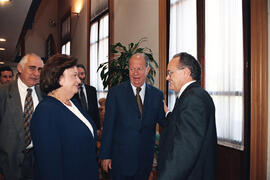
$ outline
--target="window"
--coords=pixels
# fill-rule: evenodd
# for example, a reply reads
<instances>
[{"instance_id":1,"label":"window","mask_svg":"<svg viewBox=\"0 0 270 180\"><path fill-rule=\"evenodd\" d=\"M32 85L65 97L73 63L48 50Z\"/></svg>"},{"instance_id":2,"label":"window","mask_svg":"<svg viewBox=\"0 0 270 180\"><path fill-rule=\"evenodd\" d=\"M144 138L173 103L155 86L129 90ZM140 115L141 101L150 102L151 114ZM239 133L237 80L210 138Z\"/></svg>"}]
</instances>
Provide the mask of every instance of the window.
<instances>
[{"instance_id":1,"label":"window","mask_svg":"<svg viewBox=\"0 0 270 180\"><path fill-rule=\"evenodd\" d=\"M205 0L205 77L205 88L211 95L214 101L216 109L216 116L217 134L219 138L219 143L225 143L241 149L243 144L243 104L244 100L243 93L243 33L242 10L242 1L229 0L223 1L215 1Z\"/></svg>"},{"instance_id":2,"label":"window","mask_svg":"<svg viewBox=\"0 0 270 180\"><path fill-rule=\"evenodd\" d=\"M71 55L70 54L70 12L68 12L64 17L61 22L61 54Z\"/></svg>"},{"instance_id":3,"label":"window","mask_svg":"<svg viewBox=\"0 0 270 180\"><path fill-rule=\"evenodd\" d=\"M205 0L205 18L203 23L198 21L203 21L196 14L197 10L204 7L196 7L198 0L170 0L170 21L169 54L169 60L174 54L185 51L197 58L198 46L203 47L204 60L202 65L204 73L204 82L205 88L213 98L216 109L216 120L218 140L219 144L221 144L243 150L244 146L244 98L244 65L243 28L242 1L228 0L217 0L213 1L209 0ZM171 110L173 108L175 97L173 93L168 91L168 104ZM198 40L196 34L200 34L204 41ZM204 22L204 27L197 27L197 25L202 25ZM204 33L197 32L203 28Z\"/></svg>"},{"instance_id":4,"label":"window","mask_svg":"<svg viewBox=\"0 0 270 180\"><path fill-rule=\"evenodd\" d=\"M107 91L107 89L103 90L103 85L100 76L100 72L101 71L97 72L99 65L105 62L108 62L109 40L109 16L107 12L106 14L96 19L95 20L91 25L90 30L90 73L91 71L90 78L90 84L95 87L96 87L97 91L97 98L99 99L103 97L106 97Z\"/></svg>"},{"instance_id":5,"label":"window","mask_svg":"<svg viewBox=\"0 0 270 180\"><path fill-rule=\"evenodd\" d=\"M68 42L62 45L61 54L71 55L70 54L70 41L68 41Z\"/></svg>"},{"instance_id":6,"label":"window","mask_svg":"<svg viewBox=\"0 0 270 180\"><path fill-rule=\"evenodd\" d=\"M169 59L172 59L173 55L174 55L179 52L188 52L194 56L195 58L197 55L197 30L196 23L197 25L196 14L196 0L171 0L170 9L170 28L169 51ZM172 91L168 89L168 105L169 109L173 109L174 103L175 105L175 100L177 95Z\"/></svg>"}]
</instances>

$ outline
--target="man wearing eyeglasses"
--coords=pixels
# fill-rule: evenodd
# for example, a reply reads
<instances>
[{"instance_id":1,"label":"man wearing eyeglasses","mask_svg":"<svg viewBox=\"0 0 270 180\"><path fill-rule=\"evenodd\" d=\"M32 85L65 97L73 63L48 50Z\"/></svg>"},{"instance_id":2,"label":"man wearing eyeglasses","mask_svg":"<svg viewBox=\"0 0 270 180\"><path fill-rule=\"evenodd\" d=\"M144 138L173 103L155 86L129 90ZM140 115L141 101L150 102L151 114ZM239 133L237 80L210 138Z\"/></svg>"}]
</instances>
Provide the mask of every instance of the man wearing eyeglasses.
<instances>
[{"instance_id":1,"label":"man wearing eyeglasses","mask_svg":"<svg viewBox=\"0 0 270 180\"><path fill-rule=\"evenodd\" d=\"M129 61L129 76L130 80L110 89L107 96L104 126L101 143L100 157L102 161L103 170L107 171L111 168L111 180L148 180L152 168L154 151L156 128L156 123L165 124L163 105L163 93L156 88L146 83L147 75L150 69L148 57L144 54L134 54Z\"/></svg>"},{"instance_id":2,"label":"man wearing eyeglasses","mask_svg":"<svg viewBox=\"0 0 270 180\"><path fill-rule=\"evenodd\" d=\"M158 160L158 180L171 180L175 179L180 180L216 180L217 160L217 140L215 120L215 107L212 99L208 93L200 87L201 73L201 67L194 57L186 53L180 53L175 55L168 65L167 79L169 82L169 88L177 93L178 95L173 111L167 114L167 123L161 134L160 141L160 150ZM166 106L165 107L165 112L169 112Z\"/></svg>"}]
</instances>

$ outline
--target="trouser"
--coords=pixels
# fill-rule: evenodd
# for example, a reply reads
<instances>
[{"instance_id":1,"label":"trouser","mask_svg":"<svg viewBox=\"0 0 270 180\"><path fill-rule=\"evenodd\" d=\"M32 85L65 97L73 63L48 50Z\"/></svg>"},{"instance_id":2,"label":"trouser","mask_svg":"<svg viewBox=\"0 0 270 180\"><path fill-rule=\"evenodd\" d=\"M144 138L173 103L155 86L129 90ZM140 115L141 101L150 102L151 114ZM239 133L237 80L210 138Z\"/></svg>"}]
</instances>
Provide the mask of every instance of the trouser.
<instances>
[{"instance_id":1,"label":"trouser","mask_svg":"<svg viewBox=\"0 0 270 180\"><path fill-rule=\"evenodd\" d=\"M111 179L114 180L148 180L150 173L150 171L144 171L136 172L136 174L132 176L126 176L121 174L115 173L114 173L112 169Z\"/></svg>"},{"instance_id":2,"label":"trouser","mask_svg":"<svg viewBox=\"0 0 270 180\"><path fill-rule=\"evenodd\" d=\"M26 149L24 152L24 160L23 160L21 172L22 172L20 180L33 180L34 178L34 155L33 148L29 149Z\"/></svg>"}]
</instances>

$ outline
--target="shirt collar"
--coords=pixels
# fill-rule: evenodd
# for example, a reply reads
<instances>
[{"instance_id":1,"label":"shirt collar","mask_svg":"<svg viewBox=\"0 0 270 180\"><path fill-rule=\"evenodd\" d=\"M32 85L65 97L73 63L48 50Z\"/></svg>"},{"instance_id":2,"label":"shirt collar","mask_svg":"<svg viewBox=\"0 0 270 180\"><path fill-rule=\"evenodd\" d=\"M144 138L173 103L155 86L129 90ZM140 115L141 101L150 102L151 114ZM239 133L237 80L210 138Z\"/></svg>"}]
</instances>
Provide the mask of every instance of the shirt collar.
<instances>
[{"instance_id":1,"label":"shirt collar","mask_svg":"<svg viewBox=\"0 0 270 180\"><path fill-rule=\"evenodd\" d=\"M178 98L180 98L180 97L183 92L188 86L194 82L196 82L196 80L194 80L189 82L188 82L181 87L183 88L181 88L179 93L178 94Z\"/></svg>"},{"instance_id":2,"label":"shirt collar","mask_svg":"<svg viewBox=\"0 0 270 180\"><path fill-rule=\"evenodd\" d=\"M29 87L25 84L24 84L20 78L19 76L18 79L18 87L25 92L26 92L28 88L34 89L34 86L30 87Z\"/></svg>"},{"instance_id":3,"label":"shirt collar","mask_svg":"<svg viewBox=\"0 0 270 180\"><path fill-rule=\"evenodd\" d=\"M142 92L144 95L146 84L145 82L141 87L141 89L140 94ZM136 96L136 87L130 82L131 85L134 93Z\"/></svg>"}]
</instances>

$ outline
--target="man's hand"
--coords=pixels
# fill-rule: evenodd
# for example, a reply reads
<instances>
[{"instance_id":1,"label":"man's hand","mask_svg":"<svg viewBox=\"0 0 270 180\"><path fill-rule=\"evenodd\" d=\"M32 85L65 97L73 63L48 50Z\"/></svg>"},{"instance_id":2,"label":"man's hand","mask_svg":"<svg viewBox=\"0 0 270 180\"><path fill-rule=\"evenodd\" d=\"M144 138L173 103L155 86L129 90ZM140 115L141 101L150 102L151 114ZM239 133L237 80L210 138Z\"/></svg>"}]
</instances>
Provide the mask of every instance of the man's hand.
<instances>
[{"instance_id":1,"label":"man's hand","mask_svg":"<svg viewBox=\"0 0 270 180\"><path fill-rule=\"evenodd\" d=\"M109 169L112 169L111 163L111 159L104 159L106 160L102 160L101 163L102 167L104 171L108 172Z\"/></svg>"},{"instance_id":2,"label":"man's hand","mask_svg":"<svg viewBox=\"0 0 270 180\"><path fill-rule=\"evenodd\" d=\"M166 113L170 111L169 110L165 102L166 101L162 101L164 102L164 108L165 114L168 114Z\"/></svg>"}]
</instances>

